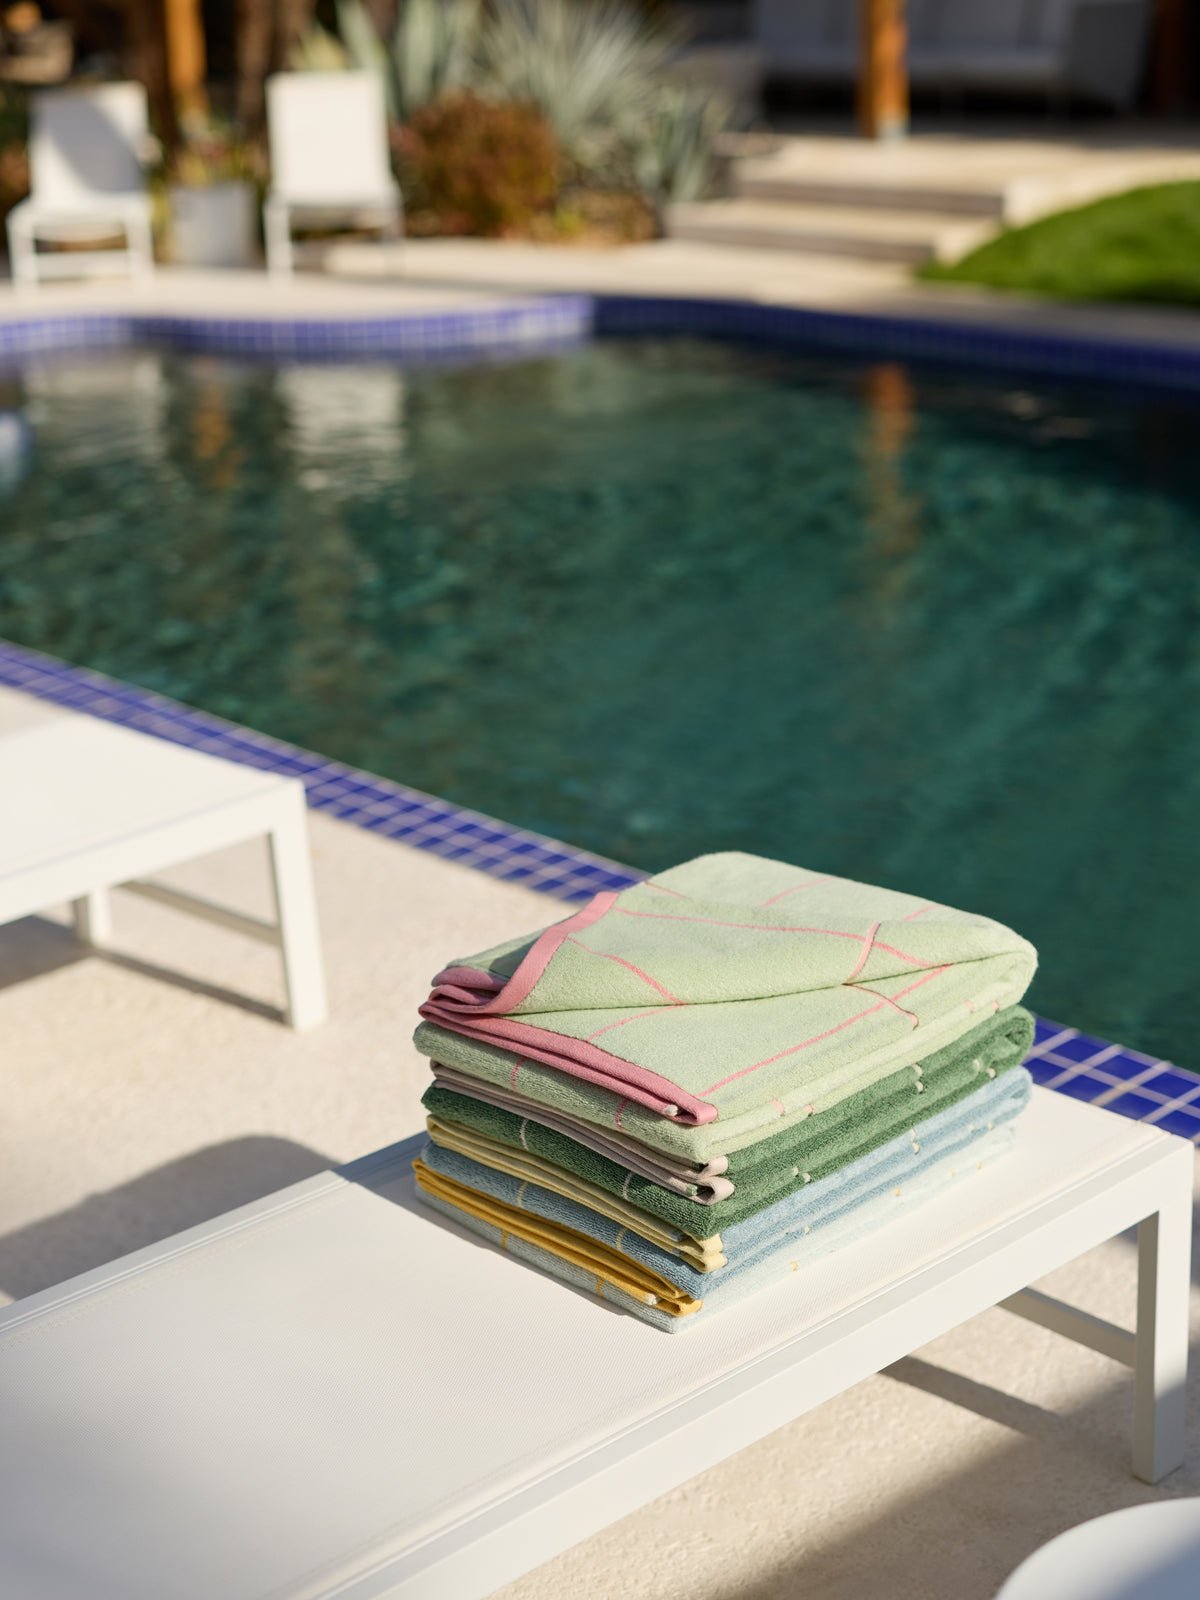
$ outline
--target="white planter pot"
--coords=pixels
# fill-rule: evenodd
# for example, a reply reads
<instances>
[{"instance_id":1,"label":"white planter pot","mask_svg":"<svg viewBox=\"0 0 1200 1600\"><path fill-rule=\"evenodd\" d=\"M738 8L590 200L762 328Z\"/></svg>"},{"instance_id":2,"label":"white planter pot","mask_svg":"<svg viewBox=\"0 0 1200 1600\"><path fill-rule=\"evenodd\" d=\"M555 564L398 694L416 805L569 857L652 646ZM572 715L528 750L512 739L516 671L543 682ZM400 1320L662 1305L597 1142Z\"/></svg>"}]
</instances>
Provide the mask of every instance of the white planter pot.
<instances>
[{"instance_id":1,"label":"white planter pot","mask_svg":"<svg viewBox=\"0 0 1200 1600\"><path fill-rule=\"evenodd\" d=\"M254 186L244 182L228 182L200 188L172 185L169 190L172 227L173 259L177 264L190 267L227 268L251 266L257 254L257 212Z\"/></svg>"}]
</instances>

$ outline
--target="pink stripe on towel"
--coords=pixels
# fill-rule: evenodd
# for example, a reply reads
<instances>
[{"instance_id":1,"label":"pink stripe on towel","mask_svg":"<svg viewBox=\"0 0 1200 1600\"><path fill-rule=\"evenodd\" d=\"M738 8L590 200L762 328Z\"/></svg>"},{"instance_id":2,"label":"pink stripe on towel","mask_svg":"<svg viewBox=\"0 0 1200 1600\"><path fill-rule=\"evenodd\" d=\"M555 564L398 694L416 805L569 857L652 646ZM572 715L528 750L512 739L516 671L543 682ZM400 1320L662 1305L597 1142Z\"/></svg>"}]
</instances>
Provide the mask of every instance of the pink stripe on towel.
<instances>
[{"instance_id":1,"label":"pink stripe on towel","mask_svg":"<svg viewBox=\"0 0 1200 1600\"><path fill-rule=\"evenodd\" d=\"M764 908L772 905L792 895L824 882L830 881L830 875L820 875L808 879L785 890L779 892L761 903Z\"/></svg>"},{"instance_id":2,"label":"pink stripe on towel","mask_svg":"<svg viewBox=\"0 0 1200 1600\"><path fill-rule=\"evenodd\" d=\"M890 1004L894 1005L894 1000L880 999L877 1004L816 1035L763 1060L752 1064L705 1088L701 1093L707 1095L715 1092L729 1083L797 1053L839 1032ZM943 966L928 973L900 992L897 999L937 977L950 968Z\"/></svg>"},{"instance_id":3,"label":"pink stripe on towel","mask_svg":"<svg viewBox=\"0 0 1200 1600\"><path fill-rule=\"evenodd\" d=\"M566 941L596 957L614 962L632 973L662 996L672 1005L687 1004L674 995L649 974L635 964L616 954L594 950L572 936Z\"/></svg>"},{"instance_id":4,"label":"pink stripe on towel","mask_svg":"<svg viewBox=\"0 0 1200 1600\"><path fill-rule=\"evenodd\" d=\"M875 938L880 926L880 922L876 921L864 936L861 950L854 967L848 977L843 982L847 985L851 985L865 966L870 954Z\"/></svg>"},{"instance_id":5,"label":"pink stripe on towel","mask_svg":"<svg viewBox=\"0 0 1200 1600\"><path fill-rule=\"evenodd\" d=\"M687 916L671 913L655 913L635 911L618 905L614 910L621 915L649 919L694 922L708 925L741 929L747 931L766 931L776 933L809 933L856 941L861 940L863 936L843 930L802 925L751 924L700 916ZM909 953L882 942L877 942L874 947L912 965L920 966L925 964L926 958Z\"/></svg>"},{"instance_id":6,"label":"pink stripe on towel","mask_svg":"<svg viewBox=\"0 0 1200 1600\"><path fill-rule=\"evenodd\" d=\"M432 999L420 1008L420 1016L469 1038L504 1048L610 1090L683 1124L697 1125L717 1119L717 1107L648 1069L614 1055L585 1040L557 1034L510 1017L496 1017L475 1013L464 1016L453 1010L444 1010Z\"/></svg>"}]
</instances>

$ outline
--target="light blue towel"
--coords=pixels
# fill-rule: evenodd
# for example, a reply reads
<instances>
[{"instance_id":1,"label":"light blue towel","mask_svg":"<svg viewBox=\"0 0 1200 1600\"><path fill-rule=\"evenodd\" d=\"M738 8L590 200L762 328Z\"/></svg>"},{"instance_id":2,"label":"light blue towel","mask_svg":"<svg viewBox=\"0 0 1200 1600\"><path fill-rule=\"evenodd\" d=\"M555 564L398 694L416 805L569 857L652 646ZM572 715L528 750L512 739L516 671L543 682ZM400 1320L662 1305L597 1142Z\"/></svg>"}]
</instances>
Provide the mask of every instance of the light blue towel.
<instances>
[{"instance_id":1,"label":"light blue towel","mask_svg":"<svg viewBox=\"0 0 1200 1600\"><path fill-rule=\"evenodd\" d=\"M753 1290L799 1271L804 1262L883 1226L909 1207L1005 1152L1015 1135L1011 1125L1030 1098L1031 1078L1018 1068L842 1170L801 1190L721 1234L728 1265L706 1274L585 1207L429 1142L420 1155L426 1165L473 1189L584 1234L640 1262L704 1303L700 1316L740 1300ZM504 1241L506 1250L594 1294L598 1291L594 1276L511 1233ZM696 1315L681 1318L662 1313L605 1283L602 1295L657 1326L674 1332L698 1320ZM421 1199L462 1225L500 1245L501 1230L422 1191Z\"/></svg>"}]
</instances>

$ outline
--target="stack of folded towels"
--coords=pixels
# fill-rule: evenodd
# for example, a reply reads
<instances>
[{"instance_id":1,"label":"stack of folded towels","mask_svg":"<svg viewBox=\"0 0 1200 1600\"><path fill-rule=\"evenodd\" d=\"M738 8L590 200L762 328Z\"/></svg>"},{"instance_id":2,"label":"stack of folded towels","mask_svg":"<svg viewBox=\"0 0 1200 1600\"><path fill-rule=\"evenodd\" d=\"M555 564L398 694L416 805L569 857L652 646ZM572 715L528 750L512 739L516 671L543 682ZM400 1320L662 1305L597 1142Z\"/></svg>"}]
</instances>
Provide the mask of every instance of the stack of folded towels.
<instances>
[{"instance_id":1,"label":"stack of folded towels","mask_svg":"<svg viewBox=\"0 0 1200 1600\"><path fill-rule=\"evenodd\" d=\"M1037 963L1032 945L994 921L902 894L732 852L698 858L618 893L603 893L563 922L446 967L435 979L415 1044L433 1063L434 1080L424 1097L430 1138L414 1165L419 1191L430 1205L520 1257L667 1330L679 1329L761 1287L800 1273L813 1256L853 1241L991 1162L1009 1146L1032 1083L1020 1065L1033 1039L1033 1018L1018 1006Z\"/></svg>"}]
</instances>

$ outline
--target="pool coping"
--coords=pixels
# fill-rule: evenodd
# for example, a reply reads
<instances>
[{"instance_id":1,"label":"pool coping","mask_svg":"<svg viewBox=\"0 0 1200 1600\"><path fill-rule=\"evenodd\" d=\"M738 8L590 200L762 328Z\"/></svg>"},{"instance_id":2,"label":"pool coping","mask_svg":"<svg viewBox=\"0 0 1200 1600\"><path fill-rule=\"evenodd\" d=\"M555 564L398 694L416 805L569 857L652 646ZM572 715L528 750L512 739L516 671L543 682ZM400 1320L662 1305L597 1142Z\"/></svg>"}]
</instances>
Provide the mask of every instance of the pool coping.
<instances>
[{"instance_id":1,"label":"pool coping","mask_svg":"<svg viewBox=\"0 0 1200 1600\"><path fill-rule=\"evenodd\" d=\"M1200 391L1200 344L1075 328L1032 328L1004 317L999 306L963 317L931 304L917 312L839 309L725 297L597 291L496 291L481 301L434 310L409 308L227 312L129 308L59 309L12 306L0 307L0 359L148 344L185 351L309 360L348 358L417 359L501 353L528 346L581 342L593 337L679 334L872 357L976 365L1074 381L1104 382L1181 392Z\"/></svg>"},{"instance_id":2,"label":"pool coping","mask_svg":"<svg viewBox=\"0 0 1200 1600\"><path fill-rule=\"evenodd\" d=\"M916 317L678 296L550 293L444 311L351 315L228 316L131 310L0 317L0 357L161 341L172 348L322 359L365 355L434 357L585 340L595 335L684 334L807 348L1030 369L1067 379L1096 379L1200 391L1200 351L1117 337L1033 331ZM62 707L304 782L309 805L343 821L570 903L636 882L644 873L252 730L161 695L0 639L0 683ZM1028 1064L1038 1083L1200 1142L1200 1078L1167 1062L1040 1018Z\"/></svg>"}]
</instances>

